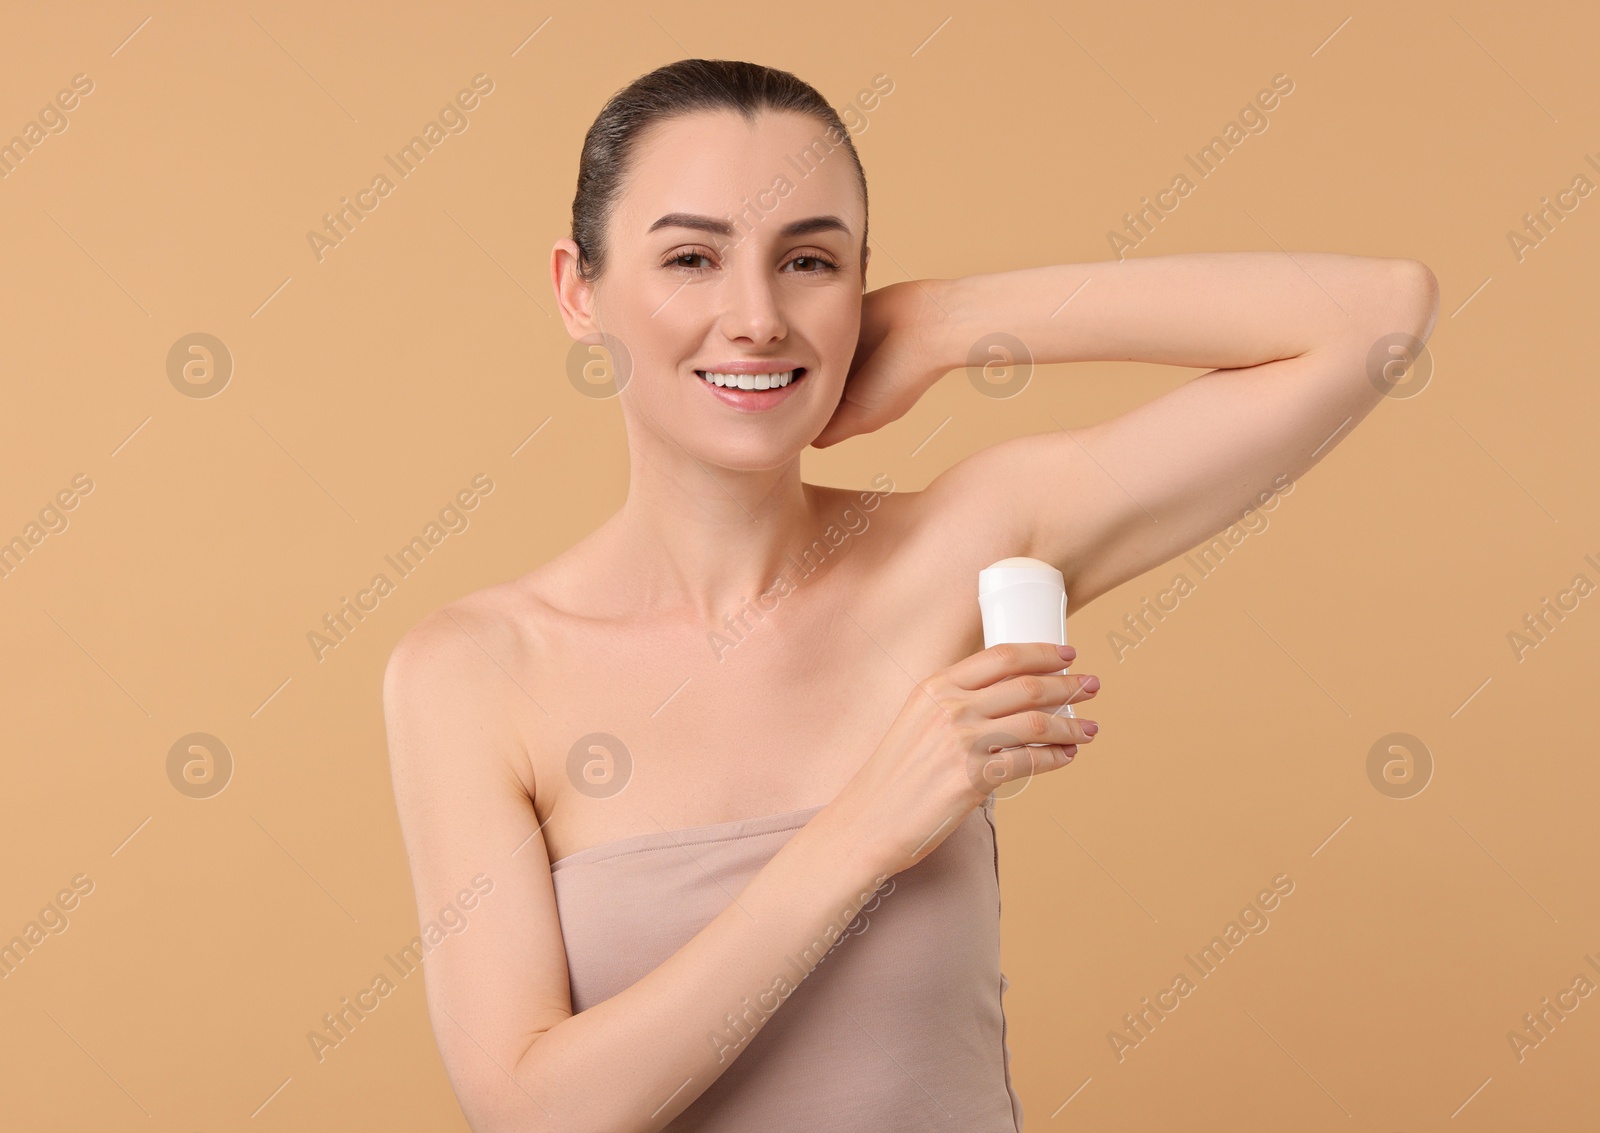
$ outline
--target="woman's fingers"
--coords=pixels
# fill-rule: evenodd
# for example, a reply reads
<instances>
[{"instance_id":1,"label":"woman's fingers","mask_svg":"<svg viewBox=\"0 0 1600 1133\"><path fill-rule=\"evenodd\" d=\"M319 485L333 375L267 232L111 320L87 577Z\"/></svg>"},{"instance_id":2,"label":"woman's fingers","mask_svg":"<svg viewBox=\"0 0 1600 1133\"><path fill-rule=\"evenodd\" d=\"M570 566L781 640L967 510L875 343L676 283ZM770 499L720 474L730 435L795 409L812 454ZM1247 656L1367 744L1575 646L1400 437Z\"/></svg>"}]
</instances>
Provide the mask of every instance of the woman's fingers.
<instances>
[{"instance_id":1,"label":"woman's fingers","mask_svg":"<svg viewBox=\"0 0 1600 1133\"><path fill-rule=\"evenodd\" d=\"M942 670L944 676L958 687L969 691L984 688L1010 677L1026 674L1058 673L1077 656L1074 647L1040 643L1002 643L975 653Z\"/></svg>"},{"instance_id":2,"label":"woman's fingers","mask_svg":"<svg viewBox=\"0 0 1600 1133\"><path fill-rule=\"evenodd\" d=\"M1099 677L1090 674L1025 674L972 692L968 699L977 710L990 717L999 717L1030 709L1053 710L1063 705L1080 702L1094 696L1100 687Z\"/></svg>"},{"instance_id":3,"label":"woman's fingers","mask_svg":"<svg viewBox=\"0 0 1600 1133\"><path fill-rule=\"evenodd\" d=\"M980 791L991 792L1004 783L1024 778L1064 766L1072 761L1078 749L1075 745L1044 745L1007 749L986 755L974 761L973 786Z\"/></svg>"},{"instance_id":4,"label":"woman's fingers","mask_svg":"<svg viewBox=\"0 0 1600 1133\"><path fill-rule=\"evenodd\" d=\"M1049 710L1037 709L996 718L985 727L989 746L1006 746L1037 744L1073 745L1090 743L1100 728L1096 721L1055 714Z\"/></svg>"}]
</instances>

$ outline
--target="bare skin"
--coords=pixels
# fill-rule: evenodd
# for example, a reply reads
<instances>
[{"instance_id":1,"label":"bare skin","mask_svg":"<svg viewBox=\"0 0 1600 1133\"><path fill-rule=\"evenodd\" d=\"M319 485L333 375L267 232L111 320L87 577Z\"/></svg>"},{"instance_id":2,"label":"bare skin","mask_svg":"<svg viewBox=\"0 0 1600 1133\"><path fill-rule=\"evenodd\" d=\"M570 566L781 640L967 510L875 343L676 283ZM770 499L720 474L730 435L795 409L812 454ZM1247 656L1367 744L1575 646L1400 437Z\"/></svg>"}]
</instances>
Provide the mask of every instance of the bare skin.
<instances>
[{"instance_id":1,"label":"bare skin","mask_svg":"<svg viewBox=\"0 0 1600 1133\"><path fill-rule=\"evenodd\" d=\"M424 919L481 871L496 883L469 928L427 958L427 993L442 1057L473 1129L661 1129L726 1069L708 1057L705 1032L829 924L854 914L881 878L913 865L983 799L965 762L972 737L1000 729L1046 747L1011 750L1005 779L1057 769L1092 735L1054 710L1095 693L1088 675L1054 676L1070 659L1043 645L982 651L975 576L997 558L1030 554L1063 569L1071 611L1226 528L1283 474L1297 479L1382 399L1364 371L1372 342L1396 330L1425 338L1437 313L1433 276L1416 261L1273 253L1166 257L897 284L863 297L862 206L847 159L838 153L785 195L742 240L655 221L672 213L725 218L770 189L786 155L804 150L822 127L798 115L697 114L660 125L639 149L610 227L605 270L596 285L579 279L571 240L552 249L552 280L573 338L601 329L627 344L634 369L620 395L631 457L626 503L583 541L528 574L465 597L417 624L395 648L384 682L395 794ZM799 452L887 425L993 329L1021 336L1039 363L1121 358L1218 369L1124 415L1072 433L1050 430L991 446L948 468L921 492L834 489L801 482ZM754 880L731 908L637 985L574 1016L549 862L615 839L822 806ZM805 367L805 376L776 408L747 413L722 402L694 371L741 358ZM594 732L621 740L633 758L625 789L603 798L572 773L572 745ZM820 539L825 565L757 617L748 605ZM782 235L791 220L835 216L843 229ZM1087 279L1063 317L1050 314Z\"/></svg>"}]
</instances>

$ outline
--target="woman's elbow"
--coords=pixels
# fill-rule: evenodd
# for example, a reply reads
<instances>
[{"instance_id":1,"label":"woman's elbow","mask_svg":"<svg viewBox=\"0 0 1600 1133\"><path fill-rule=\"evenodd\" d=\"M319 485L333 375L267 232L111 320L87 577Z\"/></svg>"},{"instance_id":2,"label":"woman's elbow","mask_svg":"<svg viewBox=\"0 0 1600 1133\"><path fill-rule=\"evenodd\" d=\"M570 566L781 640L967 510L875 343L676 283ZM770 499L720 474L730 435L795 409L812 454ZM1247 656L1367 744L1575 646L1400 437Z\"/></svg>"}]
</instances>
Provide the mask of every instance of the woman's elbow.
<instances>
[{"instance_id":1,"label":"woman's elbow","mask_svg":"<svg viewBox=\"0 0 1600 1133\"><path fill-rule=\"evenodd\" d=\"M479 1051L477 1059L468 1059L461 1065L446 1064L447 1076L469 1127L475 1133L553 1133L558 1127L551 1112L530 1090L525 1069L519 1075L517 1063L507 1067L501 1060L490 1058L487 1051Z\"/></svg>"},{"instance_id":2,"label":"woman's elbow","mask_svg":"<svg viewBox=\"0 0 1600 1133\"><path fill-rule=\"evenodd\" d=\"M1425 343L1436 325L1440 295L1438 281L1430 268L1418 259L1400 258L1390 261L1391 276L1397 295L1397 306L1404 322L1404 328Z\"/></svg>"}]
</instances>

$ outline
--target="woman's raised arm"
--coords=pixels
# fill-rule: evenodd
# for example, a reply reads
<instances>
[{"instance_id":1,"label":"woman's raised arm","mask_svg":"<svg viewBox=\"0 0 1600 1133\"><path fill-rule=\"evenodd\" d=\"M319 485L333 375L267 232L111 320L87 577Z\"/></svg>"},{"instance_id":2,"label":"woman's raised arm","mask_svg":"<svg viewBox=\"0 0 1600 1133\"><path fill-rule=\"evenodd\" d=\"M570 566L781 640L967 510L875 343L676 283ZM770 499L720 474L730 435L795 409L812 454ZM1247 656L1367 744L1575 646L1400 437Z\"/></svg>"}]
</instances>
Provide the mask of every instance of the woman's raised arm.
<instances>
[{"instance_id":1,"label":"woman's raised arm","mask_svg":"<svg viewBox=\"0 0 1600 1133\"><path fill-rule=\"evenodd\" d=\"M949 467L926 488L923 503L955 527L982 533L1063 570L1072 609L1197 545L1289 485L1329 452L1407 376L1437 318L1438 288L1430 269L1415 260L1320 253L1216 252L1042 267L993 274L895 284L866 296L860 344L841 405L819 440L826 444L881 426L904 413L939 376L962 366L991 363L1014 375L1017 365L1119 360L1213 369L1115 418L1072 429L1041 414L1040 431L994 444Z\"/></svg>"}]
</instances>

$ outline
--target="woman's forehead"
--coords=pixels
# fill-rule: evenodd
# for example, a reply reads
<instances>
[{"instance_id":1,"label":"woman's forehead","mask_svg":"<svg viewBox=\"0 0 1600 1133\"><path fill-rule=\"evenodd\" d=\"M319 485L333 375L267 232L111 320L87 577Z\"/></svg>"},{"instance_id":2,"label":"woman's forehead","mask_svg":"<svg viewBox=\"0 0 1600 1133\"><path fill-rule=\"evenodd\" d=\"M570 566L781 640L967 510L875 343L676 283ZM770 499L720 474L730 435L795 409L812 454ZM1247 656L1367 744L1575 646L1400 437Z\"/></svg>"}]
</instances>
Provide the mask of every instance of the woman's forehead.
<instances>
[{"instance_id":1,"label":"woman's forehead","mask_svg":"<svg viewBox=\"0 0 1600 1133\"><path fill-rule=\"evenodd\" d=\"M790 221L821 215L838 216L857 238L862 224L860 194L849 152L827 141L828 128L816 118L790 113L762 113L752 124L736 113L705 113L679 117L657 124L641 141L615 215L632 233L643 235L671 213L731 219L746 227L756 219Z\"/></svg>"}]
</instances>

